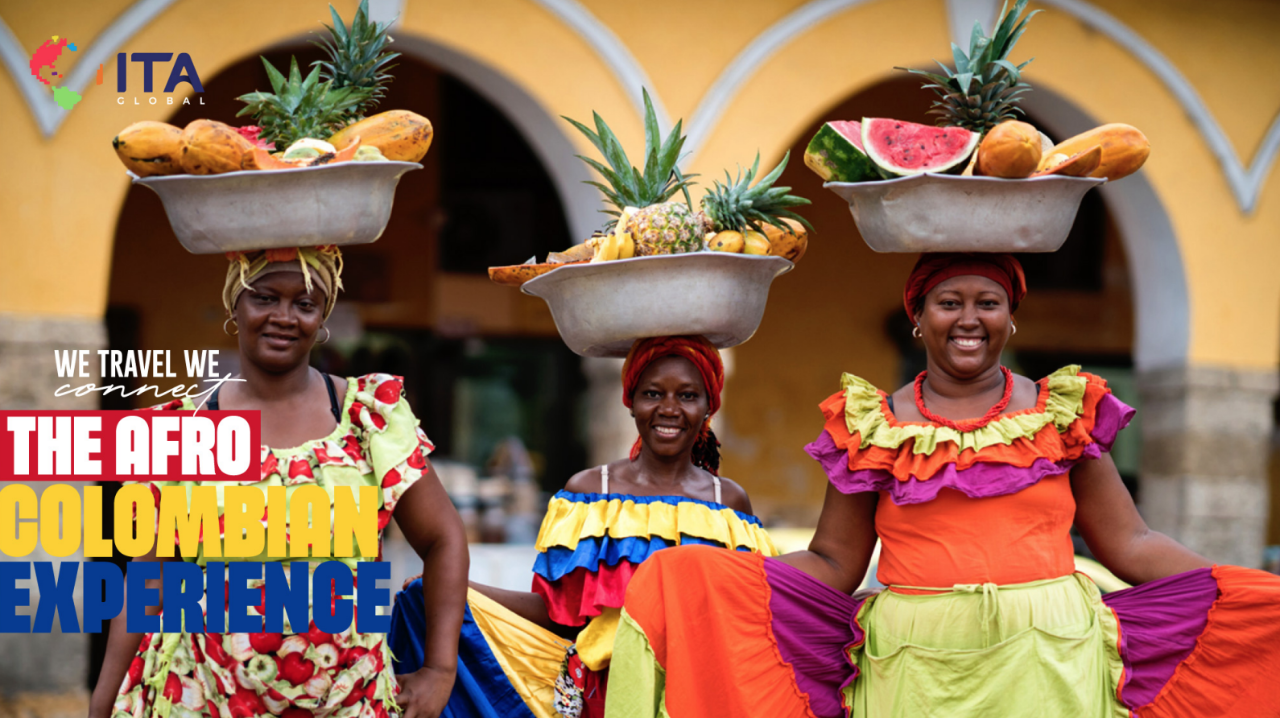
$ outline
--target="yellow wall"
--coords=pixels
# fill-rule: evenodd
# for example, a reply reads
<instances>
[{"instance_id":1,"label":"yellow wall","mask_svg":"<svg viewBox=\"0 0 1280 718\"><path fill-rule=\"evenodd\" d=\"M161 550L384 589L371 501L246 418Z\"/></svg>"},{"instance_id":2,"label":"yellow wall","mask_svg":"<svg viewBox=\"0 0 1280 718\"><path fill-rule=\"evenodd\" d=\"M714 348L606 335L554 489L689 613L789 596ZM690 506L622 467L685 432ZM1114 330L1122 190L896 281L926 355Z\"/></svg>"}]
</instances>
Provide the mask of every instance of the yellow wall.
<instances>
[{"instance_id":1,"label":"yellow wall","mask_svg":"<svg viewBox=\"0 0 1280 718\"><path fill-rule=\"evenodd\" d=\"M1150 136L1155 151L1145 173L1168 210L1184 256L1192 304L1191 361L1249 368L1275 367L1280 346L1280 247L1280 182L1268 181L1253 216L1243 216L1203 138L1170 94L1134 56L1060 11L1049 10L1036 18L1016 54L1036 57L1029 78L1064 95L1098 119L1134 123ZM127 185L106 141L130 121L167 117L169 108L116 106L113 63L108 62L103 87L91 87L52 140L41 138L9 74L0 72L0 121L8 130L8 168L0 178L9 241L0 246L0 263L16 270L0 288L0 312L97 317L105 307L107 267L116 217ZM885 75L893 64L921 65L948 52L945 7L940 0L877 0L837 14L787 45L750 77L693 163L693 170L712 171L749 159L756 147L775 159L824 111ZM540 5L522 0L451 3L407 0L400 32L421 35L469 54L506 74L553 113L583 117L600 110L629 146L639 142L639 122L616 77L585 41ZM1094 3L1139 31L1192 81L1240 154L1250 160L1279 106L1280 13L1267 3L1232 0L1207 7L1187 0L1150 5L1106 0ZM754 36L800 5L796 2L689 3L672 1L629 4L598 0L584 5L617 34L643 68L674 117L687 117L719 72ZM306 1L205 3L189 0L173 5L125 45L128 50L169 49L189 52L205 77L266 46L312 31L325 16L323 3ZM128 3L114 2L0 3L0 14L28 51L55 31L85 46ZM343 0L336 6L348 15L355 3ZM911 18L909 33L902 32L904 16Z\"/></svg>"},{"instance_id":2,"label":"yellow wall","mask_svg":"<svg viewBox=\"0 0 1280 718\"><path fill-rule=\"evenodd\" d=\"M1100 121L1123 121L1142 128L1154 149L1144 173L1169 215L1185 266L1191 314L1189 358L1192 363L1271 371L1280 356L1280 180L1270 176L1251 215L1243 214L1204 138L1166 87L1132 54L1063 12L1050 9L1035 18L1014 59L1035 58L1028 79L1063 96ZM780 279L760 333L741 353L727 417L731 474L758 476L759 490L781 502L811 495L821 483L794 461L799 444L816 434L815 403L834 388L840 370L856 370L882 386L896 381L897 356L881 328L912 258L871 254L855 236L852 223L810 177L803 186L822 205L814 208L819 226L809 255L792 275ZM0 313L100 317L106 304L111 251L127 181L107 142L119 129L136 120L167 118L170 107L116 106L114 62L107 63L103 87L91 87L52 140L41 136L9 73L0 73L0 126L6 127L6 169L0 173L0 216L5 217L0 255L7 277L0 285ZM893 65L923 66L948 56L948 24L943 0L874 0L835 15L793 39L750 76L690 164L708 180L723 168L749 161L758 147L765 162L775 162L841 103L891 76ZM624 87L590 44L542 6L529 0L406 0L399 36L420 36L469 55L509 77L552 114L588 118L593 109L604 115L629 149L640 145L641 125ZM1248 167L1280 105L1280 12L1261 0L1177 1L1090 0L1140 33L1188 77ZM799 0L717 2L584 0L583 5L612 30L646 73L673 118L688 118L724 68L753 38L802 4ZM201 2L181 0L125 44L126 51L188 51L205 79L244 57L314 30L327 18L323 0ZM74 38L84 49L127 1L24 3L0 0L0 14L29 52L53 32ZM1088 315L1099 306L1047 295L1027 303L1022 340L1041 346L1053 344L1053 332L1037 327L1069 303ZM1124 350L1133 317L1121 311L1102 333L1072 340L1071 349L1098 342L1106 350ZM492 291L459 284L458 289L488 301ZM338 10L349 17L356 2L339 0ZM570 140L585 151L584 141L564 125ZM134 68L130 89L140 87L140 71Z\"/></svg>"}]
</instances>

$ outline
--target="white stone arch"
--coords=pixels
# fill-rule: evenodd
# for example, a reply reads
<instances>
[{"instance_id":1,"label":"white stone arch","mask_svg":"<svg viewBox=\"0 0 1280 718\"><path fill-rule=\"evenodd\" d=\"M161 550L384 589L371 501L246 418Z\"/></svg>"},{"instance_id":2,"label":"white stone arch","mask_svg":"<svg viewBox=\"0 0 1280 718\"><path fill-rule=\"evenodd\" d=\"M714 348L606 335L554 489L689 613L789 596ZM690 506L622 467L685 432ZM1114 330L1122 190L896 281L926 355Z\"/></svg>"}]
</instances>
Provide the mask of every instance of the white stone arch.
<instances>
[{"instance_id":1,"label":"white stone arch","mask_svg":"<svg viewBox=\"0 0 1280 718\"><path fill-rule=\"evenodd\" d=\"M1188 356L1191 319L1187 279L1180 248L1171 222L1162 202L1142 171L1115 183L1109 183L1097 189L1116 223L1128 258L1135 322L1133 352L1134 367L1141 371L1186 365ZM1023 106L1055 140L1064 139L1102 124L1066 98L1041 84L1036 84L1034 91L1024 95Z\"/></svg>"},{"instance_id":2,"label":"white stone arch","mask_svg":"<svg viewBox=\"0 0 1280 718\"><path fill-rule=\"evenodd\" d=\"M395 47L397 51L428 63L457 77L495 106L512 122L535 153L555 185L561 201L572 239L585 240L601 223L601 199L597 189L582 182L593 179L584 163L576 157L578 150L569 140L564 128L571 127L564 120L548 111L533 95L515 81L495 68L464 53L402 29L395 35Z\"/></svg>"}]
</instances>

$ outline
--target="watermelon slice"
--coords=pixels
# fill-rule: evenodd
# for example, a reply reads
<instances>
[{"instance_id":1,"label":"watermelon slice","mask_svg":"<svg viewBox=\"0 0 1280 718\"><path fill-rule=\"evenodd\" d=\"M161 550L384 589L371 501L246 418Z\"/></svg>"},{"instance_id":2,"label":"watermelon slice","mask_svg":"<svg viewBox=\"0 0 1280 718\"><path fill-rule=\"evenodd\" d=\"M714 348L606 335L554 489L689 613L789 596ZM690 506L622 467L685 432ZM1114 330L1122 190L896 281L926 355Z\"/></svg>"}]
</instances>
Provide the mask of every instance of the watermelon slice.
<instances>
[{"instance_id":1,"label":"watermelon slice","mask_svg":"<svg viewBox=\"0 0 1280 718\"><path fill-rule=\"evenodd\" d=\"M971 156L981 139L979 134L957 127L938 127L885 118L864 118L861 124L863 145L866 153L877 166L890 176L906 176L927 173L940 173L963 164Z\"/></svg>"},{"instance_id":2,"label":"watermelon slice","mask_svg":"<svg viewBox=\"0 0 1280 718\"><path fill-rule=\"evenodd\" d=\"M804 156L805 164L826 182L854 182L880 178L876 166L863 150L861 123L854 121L832 121L824 124L808 145Z\"/></svg>"}]
</instances>

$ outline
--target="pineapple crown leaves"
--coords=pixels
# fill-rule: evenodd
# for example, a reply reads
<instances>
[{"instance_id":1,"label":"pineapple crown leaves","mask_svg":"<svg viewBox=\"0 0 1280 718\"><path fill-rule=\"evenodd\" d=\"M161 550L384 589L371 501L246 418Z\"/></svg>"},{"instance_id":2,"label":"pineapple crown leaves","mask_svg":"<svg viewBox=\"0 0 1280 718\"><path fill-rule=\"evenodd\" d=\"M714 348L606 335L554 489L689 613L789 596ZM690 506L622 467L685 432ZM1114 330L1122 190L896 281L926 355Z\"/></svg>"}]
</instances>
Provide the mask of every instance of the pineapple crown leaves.
<instances>
[{"instance_id":1,"label":"pineapple crown leaves","mask_svg":"<svg viewBox=\"0 0 1280 718\"><path fill-rule=\"evenodd\" d=\"M617 137L598 113L593 113L595 130L569 117L563 117L587 137L600 153L607 164L583 155L576 155L600 174L605 182L585 181L600 190L614 208L601 211L617 218L626 207L640 208L664 202L678 191L683 191L687 203L692 211L692 203L688 191L690 179L698 175L682 174L677 166L681 156L680 152L686 139L682 132L682 121L678 121L666 138L662 137L651 99L645 89L643 96L645 107L645 161L643 171L632 165Z\"/></svg>"},{"instance_id":2,"label":"pineapple crown leaves","mask_svg":"<svg viewBox=\"0 0 1280 718\"><path fill-rule=\"evenodd\" d=\"M368 94L354 115L358 115L376 106L386 91L386 87L393 79L389 71L397 66L389 64L401 55L384 48L393 40L386 34L390 24L369 21L368 0L362 0L350 25L346 25L333 6L329 7L333 25L325 25L330 35L312 43L328 54L328 60L317 60L311 64L321 69L321 79L331 81L334 89L353 87L367 90Z\"/></svg>"},{"instance_id":3,"label":"pineapple crown leaves","mask_svg":"<svg viewBox=\"0 0 1280 718\"><path fill-rule=\"evenodd\" d=\"M791 186L774 186L789 162L789 150L777 167L756 181L760 158L758 152L752 166L744 173L740 165L735 178L725 171L725 184L714 180L712 188L702 200L703 211L712 220L715 231L730 230L742 231L749 227L760 232L765 222L786 231L792 230L781 218L789 218L797 221L812 233L813 227L807 220L786 208L812 204L809 199L789 194Z\"/></svg>"},{"instance_id":4,"label":"pineapple crown leaves","mask_svg":"<svg viewBox=\"0 0 1280 718\"><path fill-rule=\"evenodd\" d=\"M980 22L975 21L967 54L955 43L951 44L955 70L938 61L943 74L908 68L895 67L930 80L923 88L934 90L943 100L933 102L932 114L941 114L945 119L953 114L958 95L962 105L981 116L990 113L999 121L1024 111L1015 105L1029 88L1021 83L1021 72L1034 58L1017 65L1007 59L1013 48L1025 31L1027 24L1040 10L1036 10L1020 18L1029 0L1017 0L1010 13L1007 2L1002 5L994 36L987 37Z\"/></svg>"},{"instance_id":5,"label":"pineapple crown leaves","mask_svg":"<svg viewBox=\"0 0 1280 718\"><path fill-rule=\"evenodd\" d=\"M315 68L303 79L296 58L291 58L290 72L287 78L264 57L263 61L272 89L271 93L258 91L240 96L239 100L247 104L236 116L251 115L263 129L259 138L266 142L276 142L278 146L285 147L304 137L326 139L343 121L344 115L360 105L367 97L367 89L350 87L334 89L331 82L321 82L319 68Z\"/></svg>"}]
</instances>

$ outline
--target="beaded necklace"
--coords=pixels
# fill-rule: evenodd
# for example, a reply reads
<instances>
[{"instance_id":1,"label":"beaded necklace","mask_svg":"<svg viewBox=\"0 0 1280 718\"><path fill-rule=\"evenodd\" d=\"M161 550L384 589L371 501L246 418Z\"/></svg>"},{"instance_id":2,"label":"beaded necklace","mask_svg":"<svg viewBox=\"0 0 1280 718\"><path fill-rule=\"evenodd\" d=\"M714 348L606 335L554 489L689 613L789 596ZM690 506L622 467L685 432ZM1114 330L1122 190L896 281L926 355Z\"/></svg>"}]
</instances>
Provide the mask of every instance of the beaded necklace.
<instances>
[{"instance_id":1,"label":"beaded necklace","mask_svg":"<svg viewBox=\"0 0 1280 718\"><path fill-rule=\"evenodd\" d=\"M922 416L930 421L962 432L971 431L987 425L1004 411L1010 402L1013 393L1014 383L1012 372L1004 366L999 366L1005 378L1005 386L1002 398L994 405L981 418L956 421L935 414L926 408L923 395L923 385L928 371L922 371L917 377L914 385L915 403Z\"/></svg>"}]
</instances>

